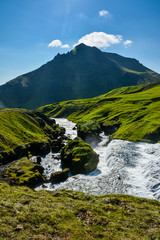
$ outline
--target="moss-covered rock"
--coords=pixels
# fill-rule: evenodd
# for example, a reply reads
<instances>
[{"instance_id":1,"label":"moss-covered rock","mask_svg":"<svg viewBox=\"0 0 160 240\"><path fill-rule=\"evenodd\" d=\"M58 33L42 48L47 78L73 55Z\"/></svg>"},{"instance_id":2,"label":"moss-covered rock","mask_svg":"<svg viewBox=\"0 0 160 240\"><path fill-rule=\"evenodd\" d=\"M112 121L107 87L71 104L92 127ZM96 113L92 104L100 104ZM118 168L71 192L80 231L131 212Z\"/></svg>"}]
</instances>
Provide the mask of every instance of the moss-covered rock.
<instances>
[{"instance_id":1,"label":"moss-covered rock","mask_svg":"<svg viewBox=\"0 0 160 240\"><path fill-rule=\"evenodd\" d=\"M63 169L62 171L58 171L51 174L50 179L51 182L56 183L64 181L68 178L68 176L70 169L68 168Z\"/></svg>"},{"instance_id":2,"label":"moss-covered rock","mask_svg":"<svg viewBox=\"0 0 160 240\"><path fill-rule=\"evenodd\" d=\"M83 142L82 139L78 138L73 139L75 140L70 140L65 147L62 148L61 152L61 156L62 166L69 168L70 168L71 172L73 175L77 174L82 173L86 174L96 169L97 165L99 161L99 157L97 153L95 153L90 145Z\"/></svg>"},{"instance_id":3,"label":"moss-covered rock","mask_svg":"<svg viewBox=\"0 0 160 240\"><path fill-rule=\"evenodd\" d=\"M3 176L5 180L9 180L12 185L24 185L32 187L37 184L41 182L43 182L44 179L42 173L43 175L43 170L44 170L42 166L38 164L33 163L32 161L27 159L28 158L23 157L22 159L18 160L11 165L6 171Z\"/></svg>"}]
</instances>

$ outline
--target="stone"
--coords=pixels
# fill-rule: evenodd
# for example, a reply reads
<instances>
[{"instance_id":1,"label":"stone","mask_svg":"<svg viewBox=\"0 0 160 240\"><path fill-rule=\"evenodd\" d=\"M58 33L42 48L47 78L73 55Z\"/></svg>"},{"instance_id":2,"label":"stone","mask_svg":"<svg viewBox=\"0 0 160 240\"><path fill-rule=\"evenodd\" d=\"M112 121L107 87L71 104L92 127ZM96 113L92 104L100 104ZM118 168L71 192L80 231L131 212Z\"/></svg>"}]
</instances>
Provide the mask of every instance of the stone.
<instances>
[{"instance_id":1,"label":"stone","mask_svg":"<svg viewBox=\"0 0 160 240\"><path fill-rule=\"evenodd\" d=\"M39 156L38 155L36 161L37 159L37 164L40 164L41 162L41 157Z\"/></svg>"},{"instance_id":2,"label":"stone","mask_svg":"<svg viewBox=\"0 0 160 240\"><path fill-rule=\"evenodd\" d=\"M93 151L92 147L88 144L84 142L78 137L73 140L68 141L68 143L62 148L61 153L61 159L62 165L64 168L66 167L70 169L72 175L79 174L86 174L91 172L95 170L99 161L99 155Z\"/></svg>"},{"instance_id":3,"label":"stone","mask_svg":"<svg viewBox=\"0 0 160 240\"><path fill-rule=\"evenodd\" d=\"M68 178L68 176L70 169L69 168L65 168L65 169L61 171L57 171L57 172L51 174L50 179L51 182L56 183L64 181Z\"/></svg>"}]
</instances>

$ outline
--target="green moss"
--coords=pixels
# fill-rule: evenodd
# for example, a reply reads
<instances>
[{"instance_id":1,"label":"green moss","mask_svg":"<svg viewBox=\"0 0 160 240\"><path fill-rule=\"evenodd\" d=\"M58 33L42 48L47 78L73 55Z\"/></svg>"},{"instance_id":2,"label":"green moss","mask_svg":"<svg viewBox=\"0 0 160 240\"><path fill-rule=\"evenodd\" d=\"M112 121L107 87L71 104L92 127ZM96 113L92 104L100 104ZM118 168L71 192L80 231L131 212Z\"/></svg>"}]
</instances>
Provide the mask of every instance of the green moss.
<instances>
[{"instance_id":1,"label":"green moss","mask_svg":"<svg viewBox=\"0 0 160 240\"><path fill-rule=\"evenodd\" d=\"M63 169L62 171L58 171L51 174L50 179L51 182L55 182L55 183L63 181L65 181L68 177L70 169L68 168Z\"/></svg>"},{"instance_id":2,"label":"green moss","mask_svg":"<svg viewBox=\"0 0 160 240\"><path fill-rule=\"evenodd\" d=\"M114 126L116 123L119 127L114 134L113 137L114 138L124 139L132 141L137 141L142 140L153 141L153 133L158 131L160 127L160 84L147 84L145 85L141 85L129 87L125 87L117 89L115 89L108 93L91 99L87 99L63 102L39 108L38 110L44 113L49 116L55 117L64 116L63 114L64 112L66 117L76 123L78 123L79 128L89 131L87 127L86 123L92 121L100 123L100 124ZM160 141L160 134L156 137L156 141ZM55 110L59 109L59 111Z\"/></svg>"},{"instance_id":3,"label":"green moss","mask_svg":"<svg viewBox=\"0 0 160 240\"><path fill-rule=\"evenodd\" d=\"M65 190L52 192L42 191L37 192L25 187L11 187L5 183L0 183L0 239L12 240L23 239L73 239L77 240L90 239L102 239L123 240L140 239L138 240L160 239L160 229L159 231L160 217L159 213L160 209L160 203L154 200L150 200L124 195L108 195L97 197L78 192L68 191Z\"/></svg>"},{"instance_id":4,"label":"green moss","mask_svg":"<svg viewBox=\"0 0 160 240\"><path fill-rule=\"evenodd\" d=\"M72 174L84 173L88 173L96 169L99 160L98 158L98 154L95 153L90 145L83 142L80 138L76 138L76 139L68 141L68 143L62 149L61 154L62 164L65 168L66 167L70 168ZM89 166L91 167L86 167Z\"/></svg>"},{"instance_id":5,"label":"green moss","mask_svg":"<svg viewBox=\"0 0 160 240\"><path fill-rule=\"evenodd\" d=\"M24 157L24 158L21 159L16 161L15 163L8 168L4 175L4 178L6 178L12 181L12 184L17 185L23 185L32 186L44 180L42 175L43 171L43 167L39 166L41 165L36 164Z\"/></svg>"}]
</instances>

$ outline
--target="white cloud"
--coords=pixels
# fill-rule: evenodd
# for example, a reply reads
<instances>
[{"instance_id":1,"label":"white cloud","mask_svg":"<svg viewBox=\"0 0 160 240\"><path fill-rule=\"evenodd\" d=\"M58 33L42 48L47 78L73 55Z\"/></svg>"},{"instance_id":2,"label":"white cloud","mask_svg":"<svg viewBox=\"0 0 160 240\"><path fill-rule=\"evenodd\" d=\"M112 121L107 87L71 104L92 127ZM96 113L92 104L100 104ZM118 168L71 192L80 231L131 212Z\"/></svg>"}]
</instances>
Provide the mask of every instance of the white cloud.
<instances>
[{"instance_id":1,"label":"white cloud","mask_svg":"<svg viewBox=\"0 0 160 240\"><path fill-rule=\"evenodd\" d=\"M123 43L126 48L130 46L133 42L131 40L127 40L123 42Z\"/></svg>"},{"instance_id":2,"label":"white cloud","mask_svg":"<svg viewBox=\"0 0 160 240\"><path fill-rule=\"evenodd\" d=\"M58 40L53 40L52 42L48 44L48 47L56 47L65 48L69 48L71 47L67 44L62 45L62 42L61 41L57 39Z\"/></svg>"},{"instance_id":3,"label":"white cloud","mask_svg":"<svg viewBox=\"0 0 160 240\"><path fill-rule=\"evenodd\" d=\"M102 32L94 32L89 34L88 34L84 36L80 39L79 38L78 43L74 44L74 46L72 47L74 47L79 44L82 43L86 44L87 45L92 47L94 46L99 48L103 48L108 47L114 44L118 44L122 41L122 37L121 35L117 35L109 34Z\"/></svg>"},{"instance_id":4,"label":"white cloud","mask_svg":"<svg viewBox=\"0 0 160 240\"><path fill-rule=\"evenodd\" d=\"M57 39L58 40L54 40L50 43L49 43L48 47L57 47L62 46L62 42L61 41Z\"/></svg>"},{"instance_id":5,"label":"white cloud","mask_svg":"<svg viewBox=\"0 0 160 240\"><path fill-rule=\"evenodd\" d=\"M110 16L110 12L106 10L103 10L99 11L99 16Z\"/></svg>"},{"instance_id":6,"label":"white cloud","mask_svg":"<svg viewBox=\"0 0 160 240\"><path fill-rule=\"evenodd\" d=\"M69 48L71 47L67 44L63 45L62 44L61 48Z\"/></svg>"}]
</instances>

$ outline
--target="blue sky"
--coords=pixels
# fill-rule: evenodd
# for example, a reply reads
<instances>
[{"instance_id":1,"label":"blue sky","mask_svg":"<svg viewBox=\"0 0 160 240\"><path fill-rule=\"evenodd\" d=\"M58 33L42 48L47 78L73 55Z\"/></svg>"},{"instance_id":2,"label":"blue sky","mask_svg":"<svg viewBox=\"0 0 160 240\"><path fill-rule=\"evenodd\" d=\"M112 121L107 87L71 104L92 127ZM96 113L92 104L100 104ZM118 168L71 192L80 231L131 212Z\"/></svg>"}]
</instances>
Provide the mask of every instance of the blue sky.
<instances>
[{"instance_id":1,"label":"blue sky","mask_svg":"<svg viewBox=\"0 0 160 240\"><path fill-rule=\"evenodd\" d=\"M10 80L17 76L33 70L50 60L58 53L65 53L71 50L75 44L83 42L91 46L98 46L102 51L113 52L129 57L137 59L146 66L160 73L160 7L160 0L67 0L0 0L0 85Z\"/></svg>"}]
</instances>

